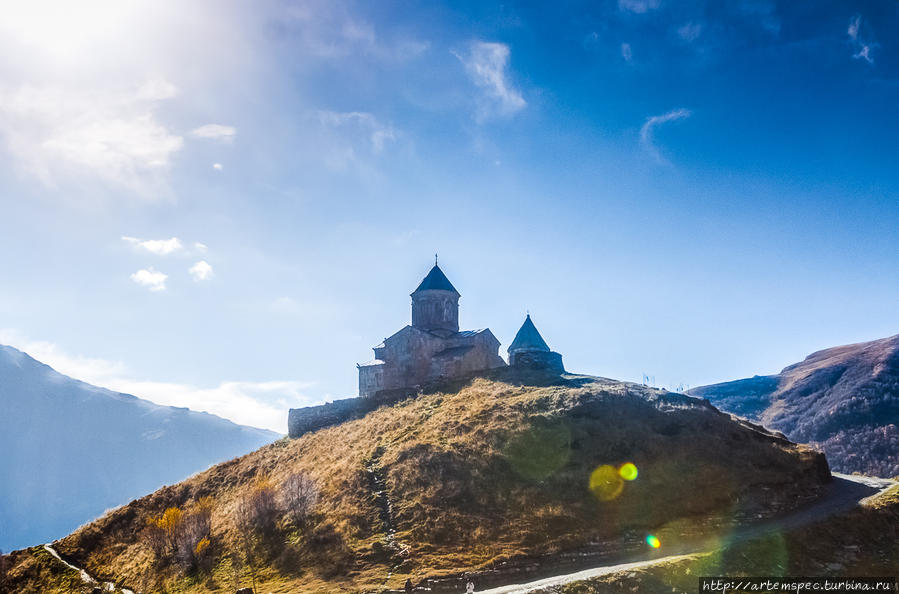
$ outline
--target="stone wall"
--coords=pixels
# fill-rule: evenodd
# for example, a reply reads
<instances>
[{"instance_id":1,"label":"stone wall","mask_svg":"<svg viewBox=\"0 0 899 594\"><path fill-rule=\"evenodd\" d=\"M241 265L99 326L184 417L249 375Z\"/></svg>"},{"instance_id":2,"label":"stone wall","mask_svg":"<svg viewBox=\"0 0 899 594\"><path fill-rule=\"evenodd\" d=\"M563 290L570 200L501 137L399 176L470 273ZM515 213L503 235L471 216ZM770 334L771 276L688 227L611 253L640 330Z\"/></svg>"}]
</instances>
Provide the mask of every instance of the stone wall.
<instances>
[{"instance_id":1,"label":"stone wall","mask_svg":"<svg viewBox=\"0 0 899 594\"><path fill-rule=\"evenodd\" d=\"M288 419L288 436L296 439L304 434L359 418L381 406L392 404L416 395L418 391L409 389L381 391L371 397L359 397L337 400L325 404L289 410Z\"/></svg>"},{"instance_id":2,"label":"stone wall","mask_svg":"<svg viewBox=\"0 0 899 594\"><path fill-rule=\"evenodd\" d=\"M519 368L544 370L561 373L565 371L563 366L562 357L559 353L548 351L513 351L510 355L510 365Z\"/></svg>"}]
</instances>

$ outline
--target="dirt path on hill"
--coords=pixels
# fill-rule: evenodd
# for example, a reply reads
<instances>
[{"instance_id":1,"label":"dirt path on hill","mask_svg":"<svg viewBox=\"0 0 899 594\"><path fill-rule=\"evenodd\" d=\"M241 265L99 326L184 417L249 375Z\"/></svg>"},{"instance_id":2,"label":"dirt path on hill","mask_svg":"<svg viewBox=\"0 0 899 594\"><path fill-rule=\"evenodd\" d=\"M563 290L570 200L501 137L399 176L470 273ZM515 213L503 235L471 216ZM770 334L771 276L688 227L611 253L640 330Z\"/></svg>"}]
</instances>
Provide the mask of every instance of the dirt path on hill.
<instances>
[{"instance_id":1,"label":"dirt path on hill","mask_svg":"<svg viewBox=\"0 0 899 594\"><path fill-rule=\"evenodd\" d=\"M47 552L66 567L79 573L81 581L94 587L98 587L105 592L120 592L123 594L135 594L131 590L123 588L117 588L115 584L111 582L102 582L94 578L85 570L75 566L64 560L56 550L49 544L44 544L43 547Z\"/></svg>"},{"instance_id":2,"label":"dirt path on hill","mask_svg":"<svg viewBox=\"0 0 899 594\"><path fill-rule=\"evenodd\" d=\"M896 484L893 480L833 473L834 481L827 487L827 493L816 501L779 518L763 521L757 524L735 529L727 536L730 543L752 540L779 531L787 531L850 510L868 498L880 494ZM680 560L691 555L711 552L720 547L720 543L715 537L701 542L667 548L666 556L647 559L645 554L642 559L617 559L617 564L605 565L516 584L502 586L476 591L480 594L515 594L541 591L560 585L623 571L642 568L660 563Z\"/></svg>"}]
</instances>

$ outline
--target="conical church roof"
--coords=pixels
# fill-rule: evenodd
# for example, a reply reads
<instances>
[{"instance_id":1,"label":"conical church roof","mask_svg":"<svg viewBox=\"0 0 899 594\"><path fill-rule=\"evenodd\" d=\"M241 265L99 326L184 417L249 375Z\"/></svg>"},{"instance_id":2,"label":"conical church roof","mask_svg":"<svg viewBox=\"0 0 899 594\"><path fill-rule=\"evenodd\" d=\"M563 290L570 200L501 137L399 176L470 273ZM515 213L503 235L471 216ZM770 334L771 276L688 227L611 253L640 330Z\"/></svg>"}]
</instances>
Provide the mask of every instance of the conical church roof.
<instances>
[{"instance_id":1,"label":"conical church roof","mask_svg":"<svg viewBox=\"0 0 899 594\"><path fill-rule=\"evenodd\" d=\"M440 268L436 264L434 266L420 284L415 291L416 292L427 290L443 290L458 293Z\"/></svg>"},{"instance_id":2,"label":"conical church roof","mask_svg":"<svg viewBox=\"0 0 899 594\"><path fill-rule=\"evenodd\" d=\"M510 353L516 350L545 351L550 351L550 349L536 328L528 314L525 320L508 349Z\"/></svg>"}]
</instances>

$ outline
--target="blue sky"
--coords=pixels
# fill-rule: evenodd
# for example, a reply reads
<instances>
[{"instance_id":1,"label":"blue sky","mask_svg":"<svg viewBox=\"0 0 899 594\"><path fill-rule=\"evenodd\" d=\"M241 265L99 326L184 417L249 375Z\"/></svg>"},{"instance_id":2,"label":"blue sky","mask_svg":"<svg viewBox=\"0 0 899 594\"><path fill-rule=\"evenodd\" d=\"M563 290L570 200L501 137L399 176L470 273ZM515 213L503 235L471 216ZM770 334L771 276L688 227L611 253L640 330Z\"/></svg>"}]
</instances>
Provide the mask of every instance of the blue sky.
<instances>
[{"instance_id":1,"label":"blue sky","mask_svg":"<svg viewBox=\"0 0 899 594\"><path fill-rule=\"evenodd\" d=\"M6 6L0 32L0 240L0 339L79 378L165 403L214 412L240 422L284 430L287 408L356 394L356 363L370 359L370 347L409 322L409 295L439 252L443 269L462 294L461 323L466 328L490 327L506 348L527 311L572 371L638 381L647 373L662 387L692 386L778 370L817 349L895 334L899 274L899 71L897 2L680 2L649 0L567 3L148 2L39 0Z\"/></svg>"}]
</instances>

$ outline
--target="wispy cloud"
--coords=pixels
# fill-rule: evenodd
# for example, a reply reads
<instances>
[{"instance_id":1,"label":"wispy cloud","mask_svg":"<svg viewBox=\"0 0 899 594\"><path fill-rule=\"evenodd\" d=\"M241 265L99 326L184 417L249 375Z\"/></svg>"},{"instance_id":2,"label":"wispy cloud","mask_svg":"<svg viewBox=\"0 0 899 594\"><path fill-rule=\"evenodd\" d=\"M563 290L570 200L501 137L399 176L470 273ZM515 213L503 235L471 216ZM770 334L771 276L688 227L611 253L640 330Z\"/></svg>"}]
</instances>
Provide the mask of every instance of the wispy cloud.
<instances>
[{"instance_id":1,"label":"wispy cloud","mask_svg":"<svg viewBox=\"0 0 899 594\"><path fill-rule=\"evenodd\" d=\"M479 121L496 115L503 116L511 116L523 109L527 105L520 92L513 86L508 73L510 58L510 48L503 43L476 41L470 44L466 53L452 52L463 64L470 78L482 91L477 114Z\"/></svg>"},{"instance_id":2,"label":"wispy cloud","mask_svg":"<svg viewBox=\"0 0 899 594\"><path fill-rule=\"evenodd\" d=\"M850 21L848 26L847 33L849 38L849 42L854 52L852 56L855 59L862 59L869 64L874 64L874 60L872 54L872 50L877 47L877 43L873 39L870 33L862 30L865 24L861 15L855 15Z\"/></svg>"},{"instance_id":3,"label":"wispy cloud","mask_svg":"<svg viewBox=\"0 0 899 594\"><path fill-rule=\"evenodd\" d=\"M25 84L15 87L0 87L0 134L5 138L7 151L25 171L52 187L70 176L98 178L106 182L133 190L142 196L153 197L165 187L167 174L172 158L183 146L183 139L157 120L154 111L158 103L174 96L177 90L165 79L153 78L136 87L98 90L85 90L75 86L40 86Z\"/></svg>"},{"instance_id":4,"label":"wispy cloud","mask_svg":"<svg viewBox=\"0 0 899 594\"><path fill-rule=\"evenodd\" d=\"M254 382L244 381L224 381L213 387L204 387L174 382L140 380L133 377L123 362L67 354L54 343L26 340L19 333L9 329L0 329L0 343L14 346L68 376L116 391L131 394L165 406L187 407L192 410L208 412L241 424L264 428L286 434L286 411L292 407L304 406L318 403L303 393L313 383L286 380Z\"/></svg>"},{"instance_id":5,"label":"wispy cloud","mask_svg":"<svg viewBox=\"0 0 899 594\"><path fill-rule=\"evenodd\" d=\"M235 127L218 124L207 124L194 129L190 132L190 136L195 138L213 140L225 143L230 143L234 141L237 131Z\"/></svg>"},{"instance_id":6,"label":"wispy cloud","mask_svg":"<svg viewBox=\"0 0 899 594\"><path fill-rule=\"evenodd\" d=\"M781 20L777 13L777 7L774 0L744 0L735 4L740 13L756 22L767 32L773 36L778 36L781 29Z\"/></svg>"},{"instance_id":7,"label":"wispy cloud","mask_svg":"<svg viewBox=\"0 0 899 594\"><path fill-rule=\"evenodd\" d=\"M702 25L694 22L689 22L677 28L678 37L684 41L689 43L698 39L702 32Z\"/></svg>"},{"instance_id":8,"label":"wispy cloud","mask_svg":"<svg viewBox=\"0 0 899 594\"><path fill-rule=\"evenodd\" d=\"M140 253L147 253L159 256L189 256L203 254L208 251L208 246L201 242L194 242L188 246L177 237L173 237L166 239L145 239L129 236L121 236L121 240L130 246L136 251Z\"/></svg>"},{"instance_id":9,"label":"wispy cloud","mask_svg":"<svg viewBox=\"0 0 899 594\"><path fill-rule=\"evenodd\" d=\"M284 10L279 12L277 16L286 36L296 43L303 55L323 59L340 59L351 55L364 56L387 62L402 62L414 59L427 51L430 46L429 42L414 38L382 39L372 24L351 13L342 3L328 0L312 0L307 2L285 5Z\"/></svg>"},{"instance_id":10,"label":"wispy cloud","mask_svg":"<svg viewBox=\"0 0 899 594\"><path fill-rule=\"evenodd\" d=\"M370 113L364 112L338 112L322 110L318 112L319 119L322 124L329 127L341 127L350 126L355 127L367 136L373 151L379 153L383 150L386 143L396 140L396 134L392 126L382 123Z\"/></svg>"},{"instance_id":11,"label":"wispy cloud","mask_svg":"<svg viewBox=\"0 0 899 594\"><path fill-rule=\"evenodd\" d=\"M178 253L183 251L184 247L181 241L176 236L168 239L148 240L142 240L138 238L127 236L122 236L121 239L139 251L147 252L155 255L164 256Z\"/></svg>"},{"instance_id":12,"label":"wispy cloud","mask_svg":"<svg viewBox=\"0 0 899 594\"><path fill-rule=\"evenodd\" d=\"M199 282L209 280L214 276L213 267L204 260L201 260L189 268L188 271L191 277L195 282Z\"/></svg>"},{"instance_id":13,"label":"wispy cloud","mask_svg":"<svg viewBox=\"0 0 899 594\"><path fill-rule=\"evenodd\" d=\"M148 268L139 270L130 276L131 280L137 284L147 288L153 292L160 292L166 290L166 281L168 275L156 270L152 266Z\"/></svg>"},{"instance_id":14,"label":"wispy cloud","mask_svg":"<svg viewBox=\"0 0 899 594\"><path fill-rule=\"evenodd\" d=\"M662 155L654 142L653 134L656 128L664 124L671 122L685 119L691 116L692 112L687 109L682 108L673 110L661 115L649 117L640 129L640 142L643 149L655 159L658 163L667 164L668 162Z\"/></svg>"},{"instance_id":15,"label":"wispy cloud","mask_svg":"<svg viewBox=\"0 0 899 594\"><path fill-rule=\"evenodd\" d=\"M662 0L618 0L618 4L619 10L639 14L643 14L659 8Z\"/></svg>"},{"instance_id":16,"label":"wispy cloud","mask_svg":"<svg viewBox=\"0 0 899 594\"><path fill-rule=\"evenodd\" d=\"M631 46L629 43L621 43L621 55L624 60L629 63L633 61L633 54Z\"/></svg>"}]
</instances>

